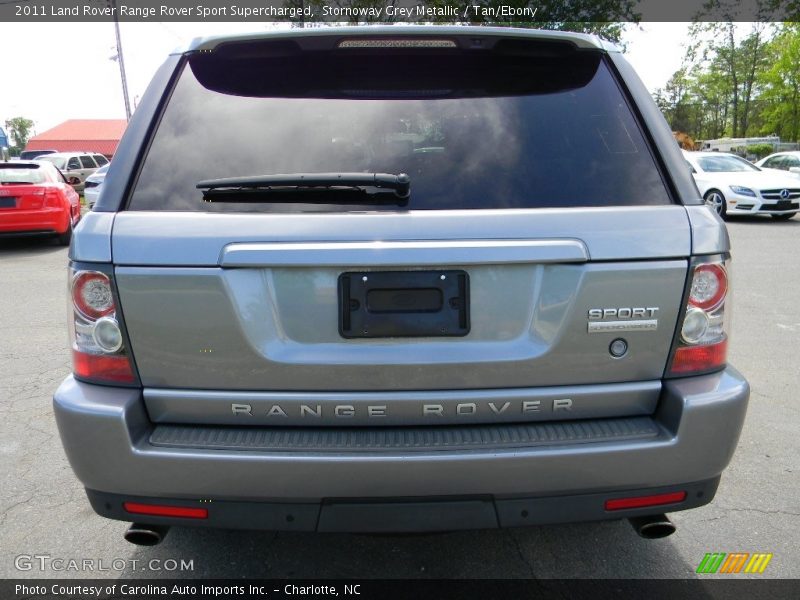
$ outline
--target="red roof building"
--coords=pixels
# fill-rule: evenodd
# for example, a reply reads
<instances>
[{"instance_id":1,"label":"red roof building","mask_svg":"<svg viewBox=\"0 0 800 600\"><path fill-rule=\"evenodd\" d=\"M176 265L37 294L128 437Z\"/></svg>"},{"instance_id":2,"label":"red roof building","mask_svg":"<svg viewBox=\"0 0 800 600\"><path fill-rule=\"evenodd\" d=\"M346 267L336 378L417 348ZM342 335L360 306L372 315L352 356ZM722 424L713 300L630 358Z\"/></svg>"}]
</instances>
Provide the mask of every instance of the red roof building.
<instances>
[{"instance_id":1,"label":"red roof building","mask_svg":"<svg viewBox=\"0 0 800 600\"><path fill-rule=\"evenodd\" d=\"M114 153L127 125L127 121L123 119L72 119L29 139L25 150L34 150L54 149L60 152L82 151L97 152L111 158Z\"/></svg>"}]
</instances>

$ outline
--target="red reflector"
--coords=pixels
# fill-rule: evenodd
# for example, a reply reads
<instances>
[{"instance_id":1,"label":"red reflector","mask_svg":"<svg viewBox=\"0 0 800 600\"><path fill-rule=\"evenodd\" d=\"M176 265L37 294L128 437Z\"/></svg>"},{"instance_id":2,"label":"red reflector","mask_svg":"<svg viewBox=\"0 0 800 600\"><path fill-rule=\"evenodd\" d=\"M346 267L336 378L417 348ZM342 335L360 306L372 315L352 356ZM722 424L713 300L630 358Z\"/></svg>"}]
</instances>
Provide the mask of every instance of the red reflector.
<instances>
[{"instance_id":1,"label":"red reflector","mask_svg":"<svg viewBox=\"0 0 800 600\"><path fill-rule=\"evenodd\" d=\"M708 370L726 365L727 347L727 338L719 342L714 344L693 346L684 346L677 349L674 356L671 369L671 373L676 374L682 374Z\"/></svg>"},{"instance_id":2,"label":"red reflector","mask_svg":"<svg viewBox=\"0 0 800 600\"><path fill-rule=\"evenodd\" d=\"M684 501L687 495L685 491L664 494L607 500L605 503L605 510L609 511L638 508L676 503Z\"/></svg>"},{"instance_id":3,"label":"red reflector","mask_svg":"<svg viewBox=\"0 0 800 600\"><path fill-rule=\"evenodd\" d=\"M206 519L209 511L205 508L197 508L173 506L144 504L138 503L126 502L122 505L128 513L156 516L192 518L197 519Z\"/></svg>"},{"instance_id":4,"label":"red reflector","mask_svg":"<svg viewBox=\"0 0 800 600\"><path fill-rule=\"evenodd\" d=\"M128 383L133 383L135 379L128 357L123 355L96 355L73 350L73 371L75 375L89 380Z\"/></svg>"}]
</instances>

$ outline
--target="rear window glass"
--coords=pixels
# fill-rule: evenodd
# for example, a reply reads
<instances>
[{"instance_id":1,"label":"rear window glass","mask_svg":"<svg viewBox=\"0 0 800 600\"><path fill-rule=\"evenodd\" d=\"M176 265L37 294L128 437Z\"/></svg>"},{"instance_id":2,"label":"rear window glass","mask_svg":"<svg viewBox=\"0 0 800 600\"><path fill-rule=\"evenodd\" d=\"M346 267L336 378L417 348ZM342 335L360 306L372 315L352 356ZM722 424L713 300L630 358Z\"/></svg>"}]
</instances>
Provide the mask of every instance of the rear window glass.
<instances>
[{"instance_id":1,"label":"rear window glass","mask_svg":"<svg viewBox=\"0 0 800 600\"><path fill-rule=\"evenodd\" d=\"M758 171L759 169L747 161L738 157L725 155L698 158L698 162L703 171L708 172L739 172Z\"/></svg>"},{"instance_id":2,"label":"rear window glass","mask_svg":"<svg viewBox=\"0 0 800 600\"><path fill-rule=\"evenodd\" d=\"M36 159L52 163L56 167L63 170L65 167L66 159L62 157L52 157L48 155L40 156Z\"/></svg>"},{"instance_id":3,"label":"rear window glass","mask_svg":"<svg viewBox=\"0 0 800 600\"><path fill-rule=\"evenodd\" d=\"M245 211L318 211L365 210L339 193L325 201L325 191L315 190L316 203L303 203L304 190L272 190L262 193L225 198L226 202L206 202L196 184L202 180L282 174L357 173L408 174L411 182L411 196L400 206L369 206L366 210L486 209L668 204L671 200L646 142L614 78L599 53L576 51L552 56L485 56L481 61L453 54L441 59L423 56L370 58L363 55L310 60L297 59L259 60L246 55L237 62L201 55L183 69L150 147L127 208L134 210Z\"/></svg>"},{"instance_id":4,"label":"rear window glass","mask_svg":"<svg viewBox=\"0 0 800 600\"><path fill-rule=\"evenodd\" d=\"M40 168L0 168L0 184L25 183L35 184L47 182L48 180L47 176Z\"/></svg>"},{"instance_id":5,"label":"rear window glass","mask_svg":"<svg viewBox=\"0 0 800 600\"><path fill-rule=\"evenodd\" d=\"M54 151L50 150L35 151L24 151L19 154L20 160L32 160L36 158L47 154L54 153Z\"/></svg>"}]
</instances>

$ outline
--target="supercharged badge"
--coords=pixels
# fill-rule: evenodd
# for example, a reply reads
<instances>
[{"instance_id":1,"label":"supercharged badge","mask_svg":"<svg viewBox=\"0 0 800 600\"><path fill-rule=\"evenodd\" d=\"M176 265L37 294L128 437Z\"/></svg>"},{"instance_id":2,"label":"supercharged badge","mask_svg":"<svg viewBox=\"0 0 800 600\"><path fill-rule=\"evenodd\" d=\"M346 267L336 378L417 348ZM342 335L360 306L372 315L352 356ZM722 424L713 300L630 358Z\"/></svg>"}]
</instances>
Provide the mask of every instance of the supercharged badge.
<instances>
[{"instance_id":1,"label":"supercharged badge","mask_svg":"<svg viewBox=\"0 0 800 600\"><path fill-rule=\"evenodd\" d=\"M658 326L658 321L655 317L660 307L609 307L605 308L596 308L588 310L588 333L639 331L655 331Z\"/></svg>"}]
</instances>

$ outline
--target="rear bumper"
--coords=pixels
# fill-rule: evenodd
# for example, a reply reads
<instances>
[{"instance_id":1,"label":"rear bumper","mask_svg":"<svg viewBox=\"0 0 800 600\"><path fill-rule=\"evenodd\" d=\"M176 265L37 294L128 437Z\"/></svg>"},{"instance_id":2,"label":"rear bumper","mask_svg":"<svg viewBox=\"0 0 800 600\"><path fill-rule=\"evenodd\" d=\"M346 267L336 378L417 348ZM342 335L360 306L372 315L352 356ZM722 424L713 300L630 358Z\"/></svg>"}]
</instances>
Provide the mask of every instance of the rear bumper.
<instances>
[{"instance_id":1,"label":"rear bumper","mask_svg":"<svg viewBox=\"0 0 800 600\"><path fill-rule=\"evenodd\" d=\"M285 524L284 505L304 506L313 513L330 504L352 506L363 501L394 504L398 499L477 501L482 510L465 509L467 522L473 514L475 527L492 526L475 515L488 514L481 502L493 502L501 524L514 522L501 518L505 505L520 509L514 502L531 502L528 514L548 514L539 502L554 507L554 516L547 522L613 518L690 508L711 501L718 477L733 456L745 415L750 386L731 366L726 371L705 376L666 381L653 421L656 434L643 438L591 440L563 440L555 444L496 446L410 451L406 449L282 451L155 445L150 440L155 428L146 413L140 390L87 385L68 377L54 395L54 409L64 448L74 471L88 490L98 513L114 518L140 520L122 511L121 502L145 498L169 499L195 506L210 499L210 517L214 517L214 506L234 506L240 503L257 506L277 506ZM687 490L687 500L677 505L605 514L600 500L621 492L638 492ZM219 522L211 518L206 524L233 527L219 511ZM143 522L167 522L150 516Z\"/></svg>"},{"instance_id":2,"label":"rear bumper","mask_svg":"<svg viewBox=\"0 0 800 600\"><path fill-rule=\"evenodd\" d=\"M268 502L204 501L150 497L134 497L87 490L89 501L99 515L113 519L158 525L171 525L253 530L343 532L353 533L454 531L468 529L490 529L569 522L594 521L634 517L692 508L706 504L713 499L719 482L718 477L711 480L675 486L622 491L625 497L650 496L675 492L687 492L686 500L676 504L645 508L610 511L605 511L605 500L621 496L612 492L525 498L499 498L490 496L446 497L419 499L402 498L374 500L331 499L319 502ZM207 516L203 519L136 515L126 511L124 505L128 502L207 509Z\"/></svg>"},{"instance_id":3,"label":"rear bumper","mask_svg":"<svg viewBox=\"0 0 800 600\"><path fill-rule=\"evenodd\" d=\"M62 233L67 230L70 217L69 212L61 208L46 207L41 209L4 211L0 220L0 234L48 233Z\"/></svg>"}]
</instances>

